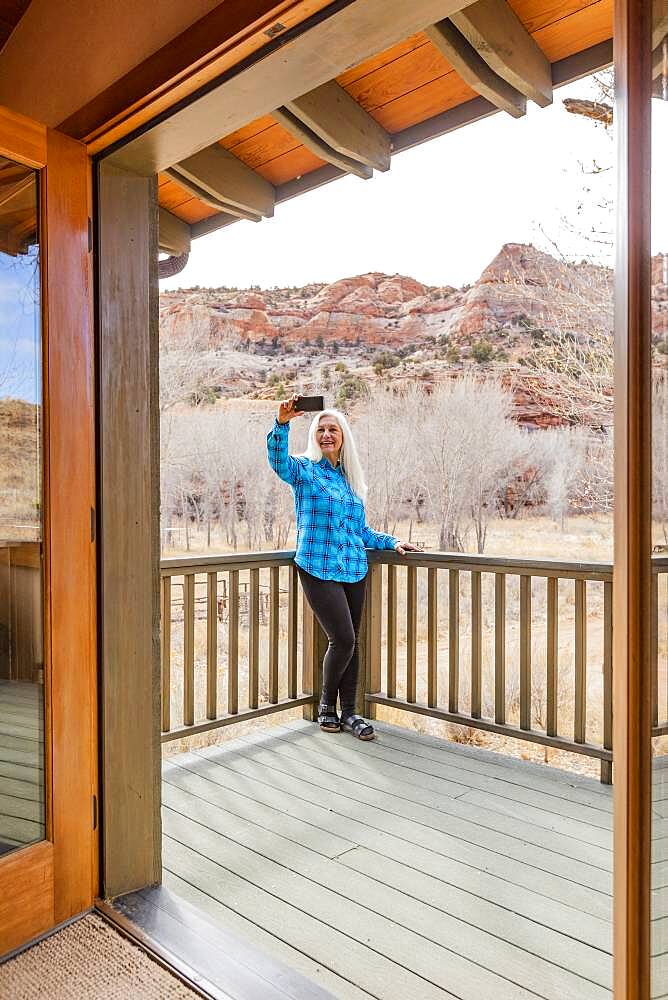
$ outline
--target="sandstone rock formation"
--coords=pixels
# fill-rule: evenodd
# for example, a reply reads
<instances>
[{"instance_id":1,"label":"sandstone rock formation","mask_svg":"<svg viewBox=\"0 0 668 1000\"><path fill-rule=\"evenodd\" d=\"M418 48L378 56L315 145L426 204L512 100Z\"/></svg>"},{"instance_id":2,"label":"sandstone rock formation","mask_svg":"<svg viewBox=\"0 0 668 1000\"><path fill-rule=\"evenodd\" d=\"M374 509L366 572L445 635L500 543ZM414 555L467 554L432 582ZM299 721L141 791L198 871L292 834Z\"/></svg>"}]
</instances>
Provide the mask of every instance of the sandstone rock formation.
<instances>
[{"instance_id":1,"label":"sandstone rock formation","mask_svg":"<svg viewBox=\"0 0 668 1000\"><path fill-rule=\"evenodd\" d=\"M360 379L375 379L374 359L382 351L402 358L402 365L392 369L393 378L434 382L454 376L467 364L495 371L515 392L519 420L538 427L551 426L567 420L562 406L551 404L550 395L560 345L589 345L590 352L611 355L613 313L612 271L592 264L561 261L529 244L504 245L473 285L461 288L427 286L411 277L373 273L300 288L264 289L187 289L162 293L160 301L161 342L166 348L189 344L235 361L220 395L247 395L250 383L256 384L256 395L272 395L259 384L264 355L267 378L277 371L281 381L290 386L305 363L315 372L333 360L345 360ZM659 341L668 339L668 266L662 254L652 260L653 331L658 363L664 363L667 356Z\"/></svg>"}]
</instances>

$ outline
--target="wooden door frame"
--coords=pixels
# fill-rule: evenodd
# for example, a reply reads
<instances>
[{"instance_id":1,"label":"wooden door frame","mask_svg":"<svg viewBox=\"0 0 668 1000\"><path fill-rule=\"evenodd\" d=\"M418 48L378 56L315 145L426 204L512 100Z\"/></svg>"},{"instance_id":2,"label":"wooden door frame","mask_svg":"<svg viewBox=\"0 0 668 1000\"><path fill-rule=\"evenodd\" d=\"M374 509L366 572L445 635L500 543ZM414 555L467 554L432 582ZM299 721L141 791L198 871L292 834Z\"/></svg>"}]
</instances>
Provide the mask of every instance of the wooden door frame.
<instances>
[{"instance_id":1,"label":"wooden door frame","mask_svg":"<svg viewBox=\"0 0 668 1000\"><path fill-rule=\"evenodd\" d=\"M40 170L40 249L43 379L44 572L45 725L46 839L0 858L0 955L91 906L99 885L95 799L97 792L97 692L95 542L91 530L95 500L95 433L91 258L88 241L91 194L90 160L83 145L22 116L0 108L0 154Z\"/></svg>"}]
</instances>

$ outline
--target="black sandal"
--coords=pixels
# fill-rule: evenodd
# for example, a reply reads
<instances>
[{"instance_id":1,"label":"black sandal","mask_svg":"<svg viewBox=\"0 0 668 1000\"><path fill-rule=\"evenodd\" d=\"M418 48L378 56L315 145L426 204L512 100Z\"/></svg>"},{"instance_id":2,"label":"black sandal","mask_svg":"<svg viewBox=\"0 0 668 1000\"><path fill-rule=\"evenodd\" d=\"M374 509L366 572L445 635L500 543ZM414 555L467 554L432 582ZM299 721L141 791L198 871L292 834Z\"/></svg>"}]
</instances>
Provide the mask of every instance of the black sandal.
<instances>
[{"instance_id":1,"label":"black sandal","mask_svg":"<svg viewBox=\"0 0 668 1000\"><path fill-rule=\"evenodd\" d=\"M339 718L336 712L336 706L321 703L318 708L318 722L322 731L328 732L339 732L341 727Z\"/></svg>"},{"instance_id":2,"label":"black sandal","mask_svg":"<svg viewBox=\"0 0 668 1000\"><path fill-rule=\"evenodd\" d=\"M341 718L341 727L344 731L349 732L355 737L363 741L373 740L375 737L373 726L362 717L358 715L352 715Z\"/></svg>"}]
</instances>

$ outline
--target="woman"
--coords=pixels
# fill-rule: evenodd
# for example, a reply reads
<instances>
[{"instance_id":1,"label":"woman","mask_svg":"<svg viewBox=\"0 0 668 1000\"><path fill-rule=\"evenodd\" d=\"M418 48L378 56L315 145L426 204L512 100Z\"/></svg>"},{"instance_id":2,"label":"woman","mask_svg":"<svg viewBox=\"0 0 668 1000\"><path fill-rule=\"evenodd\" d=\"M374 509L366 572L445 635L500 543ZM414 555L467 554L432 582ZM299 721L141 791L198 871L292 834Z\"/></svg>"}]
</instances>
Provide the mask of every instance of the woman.
<instances>
[{"instance_id":1,"label":"woman","mask_svg":"<svg viewBox=\"0 0 668 1000\"><path fill-rule=\"evenodd\" d=\"M369 528L366 523L364 505L366 486L351 431L344 415L336 410L324 410L312 420L306 453L298 456L288 455L289 421L304 414L294 408L298 395L280 403L277 417L267 439L269 464L280 478L292 486L297 516L297 539L295 560L305 596L330 642L323 663L323 685L317 720L324 731L337 732L342 728L362 740L374 739L373 726L354 712L359 665L358 637L364 600L367 569L366 548L393 549L401 554L416 550L415 546ZM341 717L336 714L337 695L340 701Z\"/></svg>"}]
</instances>

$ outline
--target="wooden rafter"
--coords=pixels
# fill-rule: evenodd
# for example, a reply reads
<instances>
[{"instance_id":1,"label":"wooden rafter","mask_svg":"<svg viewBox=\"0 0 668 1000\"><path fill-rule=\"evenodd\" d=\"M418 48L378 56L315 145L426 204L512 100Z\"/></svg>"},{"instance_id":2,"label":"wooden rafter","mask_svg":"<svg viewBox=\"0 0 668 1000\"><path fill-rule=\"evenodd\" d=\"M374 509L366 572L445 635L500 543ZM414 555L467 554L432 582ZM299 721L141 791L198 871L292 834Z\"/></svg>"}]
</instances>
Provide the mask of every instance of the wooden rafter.
<instances>
[{"instance_id":1,"label":"wooden rafter","mask_svg":"<svg viewBox=\"0 0 668 1000\"><path fill-rule=\"evenodd\" d=\"M552 102L552 82L550 64L543 52L505 0L477 0L479 1L452 15L451 20L485 61L493 70L521 93L543 108Z\"/></svg>"},{"instance_id":2,"label":"wooden rafter","mask_svg":"<svg viewBox=\"0 0 668 1000\"><path fill-rule=\"evenodd\" d=\"M371 167L339 152L332 147L294 115L287 107L281 107L272 112L275 120L309 150L322 159L338 167L346 172L351 173L363 179L369 179L373 172Z\"/></svg>"},{"instance_id":3,"label":"wooden rafter","mask_svg":"<svg viewBox=\"0 0 668 1000\"><path fill-rule=\"evenodd\" d=\"M159 212L159 235L158 242L160 251L177 256L190 251L191 239L190 226L161 206Z\"/></svg>"},{"instance_id":4,"label":"wooden rafter","mask_svg":"<svg viewBox=\"0 0 668 1000\"><path fill-rule=\"evenodd\" d=\"M392 135L393 154L409 149L474 122L498 113L498 108L485 98L479 96ZM612 43L610 39L551 64L551 73L555 88L579 79L609 66L613 59ZM336 180L345 175L343 171L330 163L314 171L280 184L276 189L276 203L280 204ZM237 221L230 214L221 213L191 224L192 239L196 239Z\"/></svg>"},{"instance_id":5,"label":"wooden rafter","mask_svg":"<svg viewBox=\"0 0 668 1000\"><path fill-rule=\"evenodd\" d=\"M263 218L259 213L244 209L229 203L220 196L215 196L187 177L179 173L176 168L168 168L163 172L175 181L186 191L205 205L232 215L236 219L244 219L257 222Z\"/></svg>"},{"instance_id":6,"label":"wooden rafter","mask_svg":"<svg viewBox=\"0 0 668 1000\"><path fill-rule=\"evenodd\" d=\"M255 219L273 216L275 193L272 185L231 153L215 144L173 165L166 172L189 190L195 187L200 198L213 206L241 217Z\"/></svg>"},{"instance_id":7,"label":"wooden rafter","mask_svg":"<svg viewBox=\"0 0 668 1000\"><path fill-rule=\"evenodd\" d=\"M526 114L526 97L494 71L453 23L449 19L445 19L427 28L425 34L446 58L465 83L500 109L517 118Z\"/></svg>"},{"instance_id":8,"label":"wooden rafter","mask_svg":"<svg viewBox=\"0 0 668 1000\"><path fill-rule=\"evenodd\" d=\"M357 0L351 3L331 3L332 12L304 31L287 38L261 58L254 60L190 103L176 110L167 121L158 123L146 133L140 134L111 155L113 162L145 175L162 172L167 167L187 157L192 149L208 145L244 126L251 120L272 113L274 109L322 85L373 54L384 50L461 8L468 0Z\"/></svg>"},{"instance_id":9,"label":"wooden rafter","mask_svg":"<svg viewBox=\"0 0 668 1000\"><path fill-rule=\"evenodd\" d=\"M285 107L291 114L305 125L332 149L357 162L365 164L379 171L386 171L390 168L391 142L388 134L336 81L332 80L287 103Z\"/></svg>"}]
</instances>

